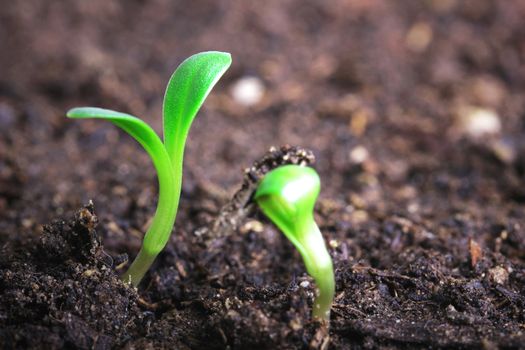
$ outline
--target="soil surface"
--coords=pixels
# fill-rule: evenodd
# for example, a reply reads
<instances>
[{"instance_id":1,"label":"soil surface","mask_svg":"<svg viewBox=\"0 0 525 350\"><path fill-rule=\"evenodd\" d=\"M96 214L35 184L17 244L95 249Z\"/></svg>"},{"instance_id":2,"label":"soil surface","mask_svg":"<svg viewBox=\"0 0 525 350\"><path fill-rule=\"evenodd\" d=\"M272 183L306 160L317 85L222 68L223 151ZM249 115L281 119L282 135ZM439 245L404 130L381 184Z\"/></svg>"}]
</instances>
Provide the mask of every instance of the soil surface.
<instances>
[{"instance_id":1,"label":"soil surface","mask_svg":"<svg viewBox=\"0 0 525 350\"><path fill-rule=\"evenodd\" d=\"M525 343L525 67L525 1L454 0L396 1L383 0L283 1L134 1L45 2L30 0L0 5L0 349L76 349L272 349L423 348L522 349ZM157 191L156 175L147 154L126 134L105 122L66 120L66 109L90 104L138 115L160 132L163 90L173 69L187 56L206 49L232 52L234 64L209 97L193 125L187 145L181 204L172 238L137 290L118 280L129 259L135 256L156 205ZM329 330L310 319L315 286L292 245L249 201L258 180L271 168L288 162L314 165L323 179L315 217L324 235L336 270L336 293Z\"/></svg>"}]
</instances>

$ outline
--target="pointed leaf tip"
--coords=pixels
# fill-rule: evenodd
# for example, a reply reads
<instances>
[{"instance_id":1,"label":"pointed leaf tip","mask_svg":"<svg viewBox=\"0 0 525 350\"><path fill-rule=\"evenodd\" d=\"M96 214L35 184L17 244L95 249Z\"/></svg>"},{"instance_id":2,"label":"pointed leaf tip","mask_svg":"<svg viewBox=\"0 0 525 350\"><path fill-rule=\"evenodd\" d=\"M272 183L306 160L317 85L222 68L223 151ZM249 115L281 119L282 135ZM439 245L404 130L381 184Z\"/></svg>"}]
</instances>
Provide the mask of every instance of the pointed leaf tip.
<instances>
[{"instance_id":1,"label":"pointed leaf tip","mask_svg":"<svg viewBox=\"0 0 525 350\"><path fill-rule=\"evenodd\" d=\"M80 119L87 118L114 119L120 119L137 118L129 114L107 109L95 107L77 107L69 110L66 114L67 117L70 118Z\"/></svg>"},{"instance_id":2,"label":"pointed leaf tip","mask_svg":"<svg viewBox=\"0 0 525 350\"><path fill-rule=\"evenodd\" d=\"M164 143L174 165L181 163L185 144L188 133L195 116L213 87L230 66L232 61L230 53L215 51L209 51L196 54L188 58L180 64L170 79L165 93L163 109Z\"/></svg>"}]
</instances>

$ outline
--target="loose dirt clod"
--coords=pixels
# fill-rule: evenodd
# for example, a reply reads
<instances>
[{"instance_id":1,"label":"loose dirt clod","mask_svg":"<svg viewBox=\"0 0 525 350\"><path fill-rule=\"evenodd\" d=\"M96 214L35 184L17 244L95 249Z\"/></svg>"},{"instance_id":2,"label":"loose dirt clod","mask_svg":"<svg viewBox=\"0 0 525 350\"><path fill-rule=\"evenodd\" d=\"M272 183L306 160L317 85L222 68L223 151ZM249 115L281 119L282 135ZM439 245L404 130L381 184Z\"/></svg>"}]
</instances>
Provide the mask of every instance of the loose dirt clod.
<instances>
[{"instance_id":1,"label":"loose dirt clod","mask_svg":"<svg viewBox=\"0 0 525 350\"><path fill-rule=\"evenodd\" d=\"M254 205L251 200L259 182L266 173L282 165L293 164L306 166L311 165L316 161L312 151L299 147L283 146L279 148L272 147L261 159L257 161L250 167L244 170L245 175L240 189L234 195L231 201L222 207L216 218L210 228L205 227L199 230L199 236L209 240L230 235L236 231L248 214L253 213Z\"/></svg>"},{"instance_id":2,"label":"loose dirt clod","mask_svg":"<svg viewBox=\"0 0 525 350\"><path fill-rule=\"evenodd\" d=\"M143 318L142 314L136 303L137 297L136 291L124 285L108 264L109 255L102 250L98 234L95 230L98 220L94 213L93 203L91 203L76 213L73 219L69 221L59 220L45 226L39 242L16 249L4 250L0 262L0 339L0 348L6 349L17 348L64 348L73 347L83 349L107 349L123 344L130 335L138 330Z\"/></svg>"}]
</instances>

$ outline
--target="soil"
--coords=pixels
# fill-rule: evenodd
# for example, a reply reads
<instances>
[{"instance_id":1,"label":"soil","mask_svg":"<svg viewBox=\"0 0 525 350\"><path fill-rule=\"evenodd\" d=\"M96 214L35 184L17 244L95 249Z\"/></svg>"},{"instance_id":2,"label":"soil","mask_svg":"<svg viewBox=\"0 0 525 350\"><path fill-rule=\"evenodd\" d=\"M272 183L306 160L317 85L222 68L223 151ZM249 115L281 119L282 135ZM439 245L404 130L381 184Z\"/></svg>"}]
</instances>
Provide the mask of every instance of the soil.
<instances>
[{"instance_id":1,"label":"soil","mask_svg":"<svg viewBox=\"0 0 525 350\"><path fill-rule=\"evenodd\" d=\"M302 0L234 1L135 1L44 2L29 0L0 5L0 348L33 349L156 349L449 348L520 349L525 345L525 12L523 1L457 0L398 1L364 0L306 1ZM192 53L211 49L231 52L235 63L214 90L193 125L187 145L181 206L171 240L137 290L122 283L118 276L139 250L142 235L155 209L157 187L154 170L146 153L127 135L105 122L67 120L63 113L73 106L92 105L138 114L160 132L163 89L174 67ZM323 185L315 217L326 239L336 270L336 293L329 330L309 317L315 288L294 248L249 201L257 182L269 169L287 162L310 164L318 170ZM262 97L249 107L237 98L232 88L245 77L255 77L262 85Z\"/></svg>"}]
</instances>

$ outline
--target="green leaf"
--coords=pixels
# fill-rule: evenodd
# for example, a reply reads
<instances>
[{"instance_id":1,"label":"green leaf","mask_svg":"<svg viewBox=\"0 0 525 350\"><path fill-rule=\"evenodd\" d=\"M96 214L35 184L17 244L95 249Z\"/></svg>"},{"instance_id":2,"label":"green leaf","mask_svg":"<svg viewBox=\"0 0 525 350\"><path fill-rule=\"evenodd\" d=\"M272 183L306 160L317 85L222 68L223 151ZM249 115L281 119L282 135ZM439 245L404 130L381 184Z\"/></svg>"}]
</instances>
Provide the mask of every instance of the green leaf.
<instances>
[{"instance_id":1,"label":"green leaf","mask_svg":"<svg viewBox=\"0 0 525 350\"><path fill-rule=\"evenodd\" d=\"M320 190L320 180L316 171L312 168L295 165L286 165L277 168L269 172L260 183L255 194L254 198L263 211L283 232L289 240L293 243L303 256L308 256L304 244L304 235L309 232L308 227L313 219L313 209Z\"/></svg>"},{"instance_id":2,"label":"green leaf","mask_svg":"<svg viewBox=\"0 0 525 350\"><path fill-rule=\"evenodd\" d=\"M153 129L150 126L140 119L131 115L107 109L92 107L80 107L71 109L67 113L67 117L77 119L89 119L91 118L107 120L111 122L124 130L139 142L153 159L154 159L159 152L164 152L164 147L160 139Z\"/></svg>"},{"instance_id":3,"label":"green leaf","mask_svg":"<svg viewBox=\"0 0 525 350\"><path fill-rule=\"evenodd\" d=\"M184 61L176 70L169 81L164 98L163 113L164 142L167 151L172 161L174 167L182 167L182 162L185 143L189 130L194 118L201 106L213 87L229 67L232 61L229 53L210 51L193 55Z\"/></svg>"}]
</instances>

